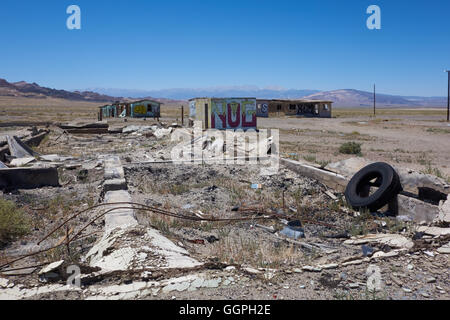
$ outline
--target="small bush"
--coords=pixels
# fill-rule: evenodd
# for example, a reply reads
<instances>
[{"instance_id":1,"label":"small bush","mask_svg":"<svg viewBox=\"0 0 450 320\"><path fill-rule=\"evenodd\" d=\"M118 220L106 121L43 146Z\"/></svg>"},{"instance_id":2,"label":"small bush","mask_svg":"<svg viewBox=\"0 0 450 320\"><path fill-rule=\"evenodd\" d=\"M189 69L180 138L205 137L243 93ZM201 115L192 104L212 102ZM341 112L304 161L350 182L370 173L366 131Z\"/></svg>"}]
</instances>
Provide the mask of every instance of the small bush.
<instances>
[{"instance_id":1,"label":"small bush","mask_svg":"<svg viewBox=\"0 0 450 320\"><path fill-rule=\"evenodd\" d=\"M16 206L13 202L0 199L0 247L5 245L16 238L24 235L29 232L29 222L25 215L23 211L16 207Z\"/></svg>"},{"instance_id":2,"label":"small bush","mask_svg":"<svg viewBox=\"0 0 450 320\"><path fill-rule=\"evenodd\" d=\"M347 142L343 144L342 144L339 149L339 152L345 154L361 154L361 144L354 142Z\"/></svg>"},{"instance_id":3,"label":"small bush","mask_svg":"<svg viewBox=\"0 0 450 320\"><path fill-rule=\"evenodd\" d=\"M314 155L307 155L303 157L306 161L314 163L315 161L316 163L316 156Z\"/></svg>"}]
</instances>

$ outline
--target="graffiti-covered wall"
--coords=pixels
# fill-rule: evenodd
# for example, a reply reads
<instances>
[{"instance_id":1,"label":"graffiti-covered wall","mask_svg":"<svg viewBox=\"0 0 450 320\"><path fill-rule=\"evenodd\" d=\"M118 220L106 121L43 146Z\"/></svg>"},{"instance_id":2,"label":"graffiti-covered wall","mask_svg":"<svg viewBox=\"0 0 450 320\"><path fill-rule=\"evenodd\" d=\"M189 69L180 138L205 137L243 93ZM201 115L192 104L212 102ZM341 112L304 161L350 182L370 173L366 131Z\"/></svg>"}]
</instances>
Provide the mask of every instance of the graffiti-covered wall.
<instances>
[{"instance_id":1,"label":"graffiti-covered wall","mask_svg":"<svg viewBox=\"0 0 450 320\"><path fill-rule=\"evenodd\" d=\"M269 101L258 100L257 103L257 109L256 107L257 117L268 117L269 115Z\"/></svg>"},{"instance_id":2,"label":"graffiti-covered wall","mask_svg":"<svg viewBox=\"0 0 450 320\"><path fill-rule=\"evenodd\" d=\"M160 117L160 105L156 103L149 101L140 101L135 103L131 103L131 117L137 117L135 118L146 117Z\"/></svg>"},{"instance_id":3,"label":"graffiti-covered wall","mask_svg":"<svg viewBox=\"0 0 450 320\"><path fill-rule=\"evenodd\" d=\"M248 98L234 98L230 99L226 98L227 99L212 99L211 104L211 111L210 116L211 122L208 128L225 129L256 129L257 122L256 115L256 99Z\"/></svg>"},{"instance_id":4,"label":"graffiti-covered wall","mask_svg":"<svg viewBox=\"0 0 450 320\"><path fill-rule=\"evenodd\" d=\"M206 129L210 128L215 129L241 129L245 130L250 129L256 129L257 125L256 104L256 98L198 98L190 101L190 117L203 122L203 128Z\"/></svg>"}]
</instances>

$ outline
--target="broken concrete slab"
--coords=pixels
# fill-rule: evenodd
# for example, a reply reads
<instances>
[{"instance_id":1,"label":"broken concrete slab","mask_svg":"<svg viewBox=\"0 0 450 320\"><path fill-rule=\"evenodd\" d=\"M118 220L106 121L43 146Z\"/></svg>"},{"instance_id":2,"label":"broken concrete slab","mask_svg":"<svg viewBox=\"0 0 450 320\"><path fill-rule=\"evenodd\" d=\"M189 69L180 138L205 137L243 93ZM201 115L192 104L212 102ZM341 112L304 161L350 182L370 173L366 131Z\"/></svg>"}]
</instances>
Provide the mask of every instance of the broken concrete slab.
<instances>
[{"instance_id":1,"label":"broken concrete slab","mask_svg":"<svg viewBox=\"0 0 450 320\"><path fill-rule=\"evenodd\" d=\"M405 196L401 194L397 196L398 210L398 216L407 216L411 221L420 222L422 221L431 222L438 217L439 213L439 207L423 201L410 197Z\"/></svg>"},{"instance_id":2,"label":"broken concrete slab","mask_svg":"<svg viewBox=\"0 0 450 320\"><path fill-rule=\"evenodd\" d=\"M40 271L39 271L38 275L41 282L50 282L57 281L61 279L61 272L60 267L64 264L64 260L60 260L52 263L46 266Z\"/></svg>"},{"instance_id":3,"label":"broken concrete slab","mask_svg":"<svg viewBox=\"0 0 450 320\"><path fill-rule=\"evenodd\" d=\"M51 154L49 155L41 155L39 158L44 161L55 162L59 162L64 161L71 160L75 159L72 157L68 157L60 156L56 154Z\"/></svg>"},{"instance_id":4,"label":"broken concrete slab","mask_svg":"<svg viewBox=\"0 0 450 320\"><path fill-rule=\"evenodd\" d=\"M11 161L9 165L12 167L21 167L34 161L36 161L37 160L33 157L27 157L23 158L16 158Z\"/></svg>"},{"instance_id":5,"label":"broken concrete slab","mask_svg":"<svg viewBox=\"0 0 450 320\"><path fill-rule=\"evenodd\" d=\"M134 125L130 125L122 129L122 133L127 134L127 133L140 132L146 132L155 130L158 128L155 126L142 126Z\"/></svg>"},{"instance_id":6,"label":"broken concrete slab","mask_svg":"<svg viewBox=\"0 0 450 320\"><path fill-rule=\"evenodd\" d=\"M21 141L28 146L35 146L39 145L44 138L48 135L49 131L45 131L37 135L23 139L19 139L19 141ZM0 148L0 161L5 161L7 156L5 155L10 154L10 150L9 146L5 146L5 147Z\"/></svg>"},{"instance_id":7,"label":"broken concrete slab","mask_svg":"<svg viewBox=\"0 0 450 320\"><path fill-rule=\"evenodd\" d=\"M380 259L385 258L394 257L399 255L399 250L391 250L393 251L386 252L386 253L382 251L378 251L373 254L371 258L371 260L376 259Z\"/></svg>"},{"instance_id":8,"label":"broken concrete slab","mask_svg":"<svg viewBox=\"0 0 450 320\"><path fill-rule=\"evenodd\" d=\"M318 180L330 187L338 191L343 192L348 182L348 181L344 176L328 171L319 169L309 165L292 160L288 159L280 158L280 164L284 165L289 169L305 176L311 178Z\"/></svg>"},{"instance_id":9,"label":"broken concrete slab","mask_svg":"<svg viewBox=\"0 0 450 320\"><path fill-rule=\"evenodd\" d=\"M126 180L124 179L109 179L105 181L103 185L103 190L105 193L109 191L126 190L128 189Z\"/></svg>"},{"instance_id":10,"label":"broken concrete slab","mask_svg":"<svg viewBox=\"0 0 450 320\"><path fill-rule=\"evenodd\" d=\"M11 156L15 158L27 158L32 157L37 154L36 153L28 147L23 147L26 145L18 142L21 140L14 136L15 137L6 136L8 142L8 146L10 151Z\"/></svg>"},{"instance_id":11,"label":"broken concrete slab","mask_svg":"<svg viewBox=\"0 0 450 320\"><path fill-rule=\"evenodd\" d=\"M93 162L89 162L82 164L82 168L87 170L91 170L96 168L100 168L103 164L103 161L91 161Z\"/></svg>"},{"instance_id":12,"label":"broken concrete slab","mask_svg":"<svg viewBox=\"0 0 450 320\"><path fill-rule=\"evenodd\" d=\"M59 125L60 128L65 130L70 129L81 129L100 128L108 128L109 126L107 122L105 121L100 121L91 123L86 123L72 122L67 124L63 124Z\"/></svg>"},{"instance_id":13,"label":"broken concrete slab","mask_svg":"<svg viewBox=\"0 0 450 320\"><path fill-rule=\"evenodd\" d=\"M104 161L104 176L106 180L111 179L124 179L125 177L124 171L119 157L115 156L111 156L113 157L106 158Z\"/></svg>"},{"instance_id":14,"label":"broken concrete slab","mask_svg":"<svg viewBox=\"0 0 450 320\"><path fill-rule=\"evenodd\" d=\"M443 254L450 254L450 242L448 242L448 243L444 245L437 249L437 252Z\"/></svg>"},{"instance_id":15,"label":"broken concrete slab","mask_svg":"<svg viewBox=\"0 0 450 320\"><path fill-rule=\"evenodd\" d=\"M314 272L321 272L322 270L322 268L321 267L309 266L303 266L302 269L303 271Z\"/></svg>"},{"instance_id":16,"label":"broken concrete slab","mask_svg":"<svg viewBox=\"0 0 450 320\"><path fill-rule=\"evenodd\" d=\"M9 284L9 280L4 278L0 278L0 288L7 288L8 284Z\"/></svg>"},{"instance_id":17,"label":"broken concrete slab","mask_svg":"<svg viewBox=\"0 0 450 320\"><path fill-rule=\"evenodd\" d=\"M426 226L420 226L417 228L417 232L422 232L425 234L437 237L441 236L450 235L450 228L429 227Z\"/></svg>"},{"instance_id":18,"label":"broken concrete slab","mask_svg":"<svg viewBox=\"0 0 450 320\"><path fill-rule=\"evenodd\" d=\"M132 205L124 204L114 204L108 207L107 209L120 208L109 213L105 215L105 228L106 232L118 227L123 228L128 228L126 227L137 225L138 223L136 219L134 209L132 209ZM105 204L106 203L127 202L131 202L131 196L127 191L123 190L119 190L115 191L110 191L106 192L104 199Z\"/></svg>"},{"instance_id":19,"label":"broken concrete slab","mask_svg":"<svg viewBox=\"0 0 450 320\"><path fill-rule=\"evenodd\" d=\"M47 167L43 168L16 168L0 169L0 189L31 189L49 186L52 187L59 187L58 172L56 168Z\"/></svg>"},{"instance_id":20,"label":"broken concrete slab","mask_svg":"<svg viewBox=\"0 0 450 320\"><path fill-rule=\"evenodd\" d=\"M103 271L126 270L139 267L144 268L192 268L203 264L190 257L188 252L183 248L176 245L170 240L165 237L158 231L153 229L140 226L125 228L116 228L107 233L91 248L86 257L92 267L100 267ZM136 232L144 234L136 239ZM148 254L142 260L142 253ZM129 244L125 246L120 244L123 242Z\"/></svg>"},{"instance_id":21,"label":"broken concrete slab","mask_svg":"<svg viewBox=\"0 0 450 320\"><path fill-rule=\"evenodd\" d=\"M107 122L98 122L94 123L71 123L64 125L60 125L59 127L69 133L74 134L104 134L108 133L108 130L109 126Z\"/></svg>"},{"instance_id":22,"label":"broken concrete slab","mask_svg":"<svg viewBox=\"0 0 450 320\"><path fill-rule=\"evenodd\" d=\"M388 245L392 247L410 249L414 246L414 242L401 235L397 234L369 234L363 236L353 237L351 239L344 241L344 244L358 245L363 244L374 242Z\"/></svg>"},{"instance_id":23,"label":"broken concrete slab","mask_svg":"<svg viewBox=\"0 0 450 320\"><path fill-rule=\"evenodd\" d=\"M171 128L166 129L162 128L161 128L154 131L154 136L159 139L172 133L173 129Z\"/></svg>"}]
</instances>

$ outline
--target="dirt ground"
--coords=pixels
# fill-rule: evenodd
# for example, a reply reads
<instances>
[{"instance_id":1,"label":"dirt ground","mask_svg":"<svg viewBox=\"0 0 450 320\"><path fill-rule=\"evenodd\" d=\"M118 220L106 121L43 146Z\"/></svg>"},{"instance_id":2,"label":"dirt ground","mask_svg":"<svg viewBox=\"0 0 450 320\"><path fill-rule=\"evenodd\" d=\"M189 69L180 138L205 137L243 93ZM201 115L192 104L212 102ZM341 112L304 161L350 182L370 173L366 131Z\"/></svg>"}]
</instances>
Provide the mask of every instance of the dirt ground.
<instances>
[{"instance_id":1,"label":"dirt ground","mask_svg":"<svg viewBox=\"0 0 450 320\"><path fill-rule=\"evenodd\" d=\"M373 161L382 161L399 165L419 171L436 175L449 180L450 176L450 125L442 120L443 116L437 115L431 110L393 110L383 113L375 118L362 114L356 109L353 114L349 112L336 113L340 117L329 119L268 118L259 118L258 123L260 128L280 128L280 135L281 149L285 156L306 160L320 165L345 159L347 155L339 153L339 148L342 143L353 141L361 144L362 156Z\"/></svg>"},{"instance_id":2,"label":"dirt ground","mask_svg":"<svg viewBox=\"0 0 450 320\"><path fill-rule=\"evenodd\" d=\"M103 134L81 135L65 134L61 129L50 125L51 133L35 150L43 154L56 154L70 158L51 164L57 166L61 187L11 191L0 194L1 199L12 201L31 219L29 233L2 247L0 253L0 264L18 256L50 246L64 238L66 232L77 231L100 211L95 210L72 221L66 230L60 230L37 247L37 242L62 221L75 212L99 203L103 200L103 156L118 155L124 167L128 189L133 201L189 215L199 214L217 218L260 217L267 213L282 215L279 219L258 220L252 219L236 222L198 222L166 217L141 211L137 212L138 221L143 226L156 229L199 261L211 261L222 266L199 270L208 279L221 278L220 285L189 291L163 291L135 296L140 299L355 299L449 299L450 289L448 255L436 253L435 249L449 239L428 237L414 240L414 248L405 250L376 243L369 245L372 249L386 255L378 258L363 255L361 245L343 244L349 237L373 233L393 233L412 239L416 233L417 223L399 221L393 217L354 212L346 206L342 195L316 181L297 174L283 167L274 176L261 176L256 167L206 164L176 166L164 163L152 164L142 162L169 160L168 150L174 145L167 137L161 139L141 134ZM370 116L370 110L356 109L336 109L332 119L313 119L284 117L258 118L258 128L280 129L281 156L325 167L329 163L355 156L339 153L339 146L347 141L361 143L361 156L369 160L386 162L438 176L450 181L450 126L444 121L445 111L434 109L407 109L380 110L376 118ZM32 106L21 100L14 105L7 101L0 104L2 142L5 134L21 136L28 134L28 126L11 127L8 122L33 122L96 121L96 106L92 104L75 104L73 109L66 102L54 101L42 109L40 100ZM36 274L41 267L25 268L63 259L83 264L82 257L102 235L105 220L99 219L83 232L84 238L71 244L69 253L64 247L18 261L13 267L25 267L15 276L8 274L9 288L31 289L43 286ZM92 287L127 284L148 279L118 275L111 278L98 279L77 291L66 290L33 295L27 299L88 299L97 297ZM288 220L300 220L306 237L293 241L280 234ZM368 267L379 267L383 287L377 292L367 292ZM163 106L161 123L181 122L180 105ZM110 119L110 127L133 125L150 126L156 124L153 119ZM257 208L263 212L249 214L246 208ZM158 275L158 281L175 275ZM107 296L112 299L120 297L117 293ZM251 184L259 184L258 190L251 188ZM337 199L329 197L330 191Z\"/></svg>"},{"instance_id":3,"label":"dirt ground","mask_svg":"<svg viewBox=\"0 0 450 320\"><path fill-rule=\"evenodd\" d=\"M102 202L101 186L103 181L102 155L119 155L124 166L127 185L133 201L189 215L201 214L211 217L230 218L249 217L247 221L231 222L207 222L189 221L138 211L137 216L140 225L156 229L199 261L214 261L216 267L200 270L205 277L221 280L220 285L189 291L164 291L139 295L139 299L354 299L449 299L450 289L448 255L434 252L446 240L427 237L417 240L413 249L405 250L382 244L369 244L372 250L393 256L374 258L364 255L361 245L343 244L349 237L371 233L396 233L410 239L415 235L417 223L397 221L395 217L354 212L345 205L342 195L314 180L302 176L282 167L276 175L260 176L257 167L207 164L199 165L184 165L139 163L148 158L163 160L173 144L167 137L160 139L139 134L71 135L52 127L51 134L35 149L42 154L55 154L72 157L56 164L62 187L8 192L1 195L3 199L14 201L28 215L32 222L30 233L2 248L0 263L38 249L37 242L63 220L79 210ZM281 127L282 152L290 153L284 148L286 140L296 144L296 151L307 150L321 136L321 147L315 145L317 159L328 154L327 160L337 160L346 156L340 155L330 159L329 155L344 138L331 136L323 141L324 131L307 130L317 128L318 121L329 130L352 132L359 124L347 125L348 119L262 119L260 126ZM105 222L101 219L84 231L85 238L71 244L69 253L63 248L28 258L14 264L15 268L47 263L63 259L83 264L82 257L100 237ZM112 285L124 285L149 279L118 274L111 278L105 277L83 286L81 291L66 290L33 295L27 299L90 299L98 297L92 288ZM368 135L371 140L355 140L383 145L408 142L389 120L380 126L393 126L380 134L378 121L363 125L360 136ZM8 275L9 285L24 291L43 286L36 274L40 268L25 268L17 276ZM280 234L288 220L300 220L306 236L293 241ZM367 292L368 266L378 266L383 285L378 292ZM99 211L93 211L74 220L68 225L77 231ZM445 140L445 133L436 134L425 131L422 137L419 124L412 127L418 138L431 141L438 136ZM56 243L66 234L62 230L45 241L44 246ZM291 132L296 125L304 130L301 144L297 135ZM282 215L278 219L256 220L267 213ZM134 120L120 125L138 124L153 125L153 121ZM398 132L398 137L389 139L388 131ZM258 212L249 213L245 208L258 208ZM369 153L363 143L363 155L371 157ZM443 125L437 121L423 127ZM158 281L174 275L159 275ZM326 192L334 194L338 199L333 200ZM251 184L259 184L258 190L251 188ZM116 292L106 298L118 298ZM444 153L440 155L444 160L449 155Z\"/></svg>"}]
</instances>

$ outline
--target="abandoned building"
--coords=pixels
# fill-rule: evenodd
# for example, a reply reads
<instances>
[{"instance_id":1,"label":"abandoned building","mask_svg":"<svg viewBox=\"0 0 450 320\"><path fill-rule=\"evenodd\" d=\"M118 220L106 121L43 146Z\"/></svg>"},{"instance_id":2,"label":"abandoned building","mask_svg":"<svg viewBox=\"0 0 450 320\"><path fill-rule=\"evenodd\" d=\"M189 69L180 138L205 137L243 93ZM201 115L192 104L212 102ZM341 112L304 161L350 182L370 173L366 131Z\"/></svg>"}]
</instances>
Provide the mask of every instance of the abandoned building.
<instances>
[{"instance_id":1,"label":"abandoned building","mask_svg":"<svg viewBox=\"0 0 450 320\"><path fill-rule=\"evenodd\" d=\"M276 113L278 114L283 113L290 116L319 117L326 118L331 118L332 112L332 101L318 100L269 100L257 99L257 117L269 117L269 113Z\"/></svg>"},{"instance_id":2,"label":"abandoned building","mask_svg":"<svg viewBox=\"0 0 450 320\"><path fill-rule=\"evenodd\" d=\"M118 117L122 118L126 117L139 118L160 118L160 107L162 103L152 100L138 100L140 101L128 102L119 102L109 105L99 107L99 120L102 120L102 118L114 117Z\"/></svg>"},{"instance_id":3,"label":"abandoned building","mask_svg":"<svg viewBox=\"0 0 450 320\"><path fill-rule=\"evenodd\" d=\"M202 121L202 125L203 129L241 129L245 130L252 129L256 129L257 125L256 102L256 98L206 98L194 98L189 100L190 112L190 119L193 120Z\"/></svg>"}]
</instances>

